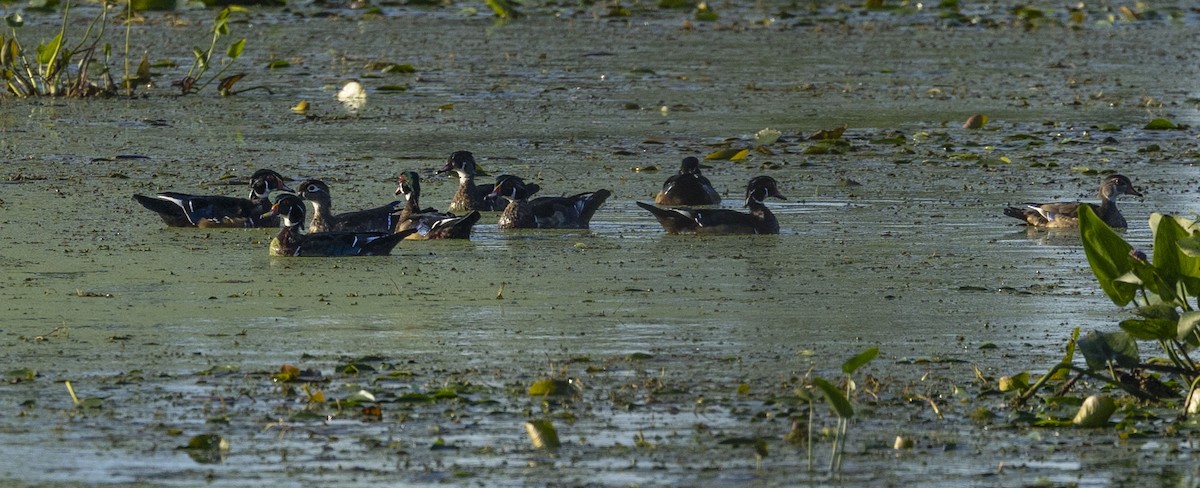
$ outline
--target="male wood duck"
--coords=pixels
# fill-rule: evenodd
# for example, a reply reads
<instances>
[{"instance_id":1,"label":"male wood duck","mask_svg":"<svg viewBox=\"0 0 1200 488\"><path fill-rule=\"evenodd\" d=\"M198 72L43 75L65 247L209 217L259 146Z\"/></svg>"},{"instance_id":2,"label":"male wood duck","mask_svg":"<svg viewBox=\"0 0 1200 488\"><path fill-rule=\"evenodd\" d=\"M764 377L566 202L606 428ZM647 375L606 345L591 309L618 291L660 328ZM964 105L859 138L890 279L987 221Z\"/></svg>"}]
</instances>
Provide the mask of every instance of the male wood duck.
<instances>
[{"instance_id":1,"label":"male wood duck","mask_svg":"<svg viewBox=\"0 0 1200 488\"><path fill-rule=\"evenodd\" d=\"M1030 226L1052 228L1073 228L1078 226L1078 212L1081 202L1056 202L1052 203L1028 203L1023 207L1006 207L1003 214L1023 221ZM1101 182L1098 193L1101 201L1099 205L1088 203L1094 211L1110 228L1127 228L1127 222L1117 207L1116 200L1121 195L1144 196L1134 188L1130 179L1122 175L1115 174L1107 177Z\"/></svg>"},{"instance_id":2,"label":"male wood duck","mask_svg":"<svg viewBox=\"0 0 1200 488\"><path fill-rule=\"evenodd\" d=\"M708 179L701 174L702 166L697 158L689 156L683 159L679 172L669 177L663 185L662 190L655 196L655 203L662 205L716 205L721 202L721 198Z\"/></svg>"},{"instance_id":3,"label":"male wood duck","mask_svg":"<svg viewBox=\"0 0 1200 488\"><path fill-rule=\"evenodd\" d=\"M444 167L437 171L438 174L453 172L459 177L459 187L452 199L449 206L448 212L468 212L472 210L487 211L502 211L508 203L500 198L491 195L494 186L475 186L474 179L477 169L477 165L472 153L465 151L457 151L452 153ZM535 194L540 188L535 184L529 184L526 188L529 195ZM502 175L496 178L498 182L509 175Z\"/></svg>"},{"instance_id":4,"label":"male wood duck","mask_svg":"<svg viewBox=\"0 0 1200 488\"><path fill-rule=\"evenodd\" d=\"M302 234L301 228L305 220L305 204L298 196L290 194L280 194L269 212L281 218L282 226L280 231L270 244L269 253L273 256L374 256L387 255L403 239L417 230L413 229L398 233L382 232L327 232L308 234Z\"/></svg>"},{"instance_id":5,"label":"male wood duck","mask_svg":"<svg viewBox=\"0 0 1200 488\"><path fill-rule=\"evenodd\" d=\"M458 217L452 214L439 212L431 208L422 209L419 202L420 192L420 177L416 172L408 171L400 175L396 194L405 196L406 202L395 227L396 232L412 229L418 231L407 238L410 239L469 239L474 225L480 220L480 213L475 210L470 211L466 216Z\"/></svg>"},{"instance_id":6,"label":"male wood duck","mask_svg":"<svg viewBox=\"0 0 1200 488\"><path fill-rule=\"evenodd\" d=\"M592 192L586 192L567 197L541 197L530 201L527 187L519 177L509 176L496 183L493 194L504 198L508 203L499 219L499 229L534 228L558 228L587 229L594 213L606 200L611 195L610 191L603 189Z\"/></svg>"},{"instance_id":7,"label":"male wood duck","mask_svg":"<svg viewBox=\"0 0 1200 488\"><path fill-rule=\"evenodd\" d=\"M247 199L213 195L195 195L173 192L163 192L150 196L136 194L132 197L146 208L157 213L168 226L175 227L272 227L278 225L278 217L263 217L263 214L270 210L271 204L268 196L271 191L293 191L283 182L287 179L273 170L261 169L253 174L250 181L250 193Z\"/></svg>"},{"instance_id":8,"label":"male wood duck","mask_svg":"<svg viewBox=\"0 0 1200 488\"><path fill-rule=\"evenodd\" d=\"M702 234L779 234L779 225L777 219L764 203L767 196L787 200L778 190L776 180L769 176L758 176L748 181L744 205L750 209L749 213L726 209L663 208L640 202L635 202L641 207L651 212L667 232L671 234L691 233Z\"/></svg>"},{"instance_id":9,"label":"male wood duck","mask_svg":"<svg viewBox=\"0 0 1200 488\"><path fill-rule=\"evenodd\" d=\"M322 181L313 179L303 181L298 185L300 197L312 203L314 208L314 214L308 227L308 233L339 231L370 232L390 232L395 226L404 202L398 200L382 206L358 211L333 215L331 208L331 193L327 184Z\"/></svg>"}]
</instances>

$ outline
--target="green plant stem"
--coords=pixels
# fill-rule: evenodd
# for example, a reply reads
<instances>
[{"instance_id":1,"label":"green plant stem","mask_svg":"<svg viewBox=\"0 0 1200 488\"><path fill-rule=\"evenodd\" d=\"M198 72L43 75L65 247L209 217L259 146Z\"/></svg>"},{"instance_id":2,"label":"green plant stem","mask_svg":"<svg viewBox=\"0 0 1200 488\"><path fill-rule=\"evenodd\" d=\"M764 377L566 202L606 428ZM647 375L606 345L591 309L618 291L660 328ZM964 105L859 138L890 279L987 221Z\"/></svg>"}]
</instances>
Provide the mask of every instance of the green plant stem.
<instances>
[{"instance_id":1,"label":"green plant stem","mask_svg":"<svg viewBox=\"0 0 1200 488\"><path fill-rule=\"evenodd\" d=\"M814 469L813 442L813 429L815 405L814 401L810 400L809 404L808 427L807 455L808 461L808 471L811 473Z\"/></svg>"},{"instance_id":2,"label":"green plant stem","mask_svg":"<svg viewBox=\"0 0 1200 488\"><path fill-rule=\"evenodd\" d=\"M1065 363L1059 363L1053 367L1036 382L1014 400L1012 404L1016 407L1021 406L1038 391L1059 371L1064 369L1078 373L1114 386L1120 387L1122 386L1113 379L1104 377L1094 373L1089 370Z\"/></svg>"}]
</instances>

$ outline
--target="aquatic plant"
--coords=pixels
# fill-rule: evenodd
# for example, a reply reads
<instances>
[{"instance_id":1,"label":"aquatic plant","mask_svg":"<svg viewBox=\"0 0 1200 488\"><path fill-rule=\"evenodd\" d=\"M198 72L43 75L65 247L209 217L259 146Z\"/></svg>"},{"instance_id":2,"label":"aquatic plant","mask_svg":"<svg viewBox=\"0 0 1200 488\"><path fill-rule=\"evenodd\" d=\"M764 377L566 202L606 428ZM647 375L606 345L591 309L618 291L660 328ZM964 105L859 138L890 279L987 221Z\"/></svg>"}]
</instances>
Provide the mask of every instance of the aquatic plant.
<instances>
[{"instance_id":1,"label":"aquatic plant","mask_svg":"<svg viewBox=\"0 0 1200 488\"><path fill-rule=\"evenodd\" d=\"M813 377L811 381L812 387L821 392L837 419L830 460L829 472L837 472L841 467L850 420L854 417L854 410L851 401L857 388L852 376L854 372L877 357L879 352L878 347L871 347L844 362L841 369L846 374L844 391L829 381L819 377ZM817 397L809 391L797 390L798 397L809 404L807 426L807 458L809 471L813 471L813 447L814 405ZM784 438L794 441L798 440L798 422L793 424L793 430Z\"/></svg>"},{"instance_id":2,"label":"aquatic plant","mask_svg":"<svg viewBox=\"0 0 1200 488\"><path fill-rule=\"evenodd\" d=\"M1121 321L1118 331L1092 332L1077 341L1078 350L1085 358L1085 367L1074 365L1075 338L1068 344L1067 355L1037 382L1015 399L1020 406L1050 381L1065 381L1061 391L1069 390L1082 376L1095 379L1143 401L1156 401L1184 396L1183 412L1189 412L1200 380L1200 368L1187 352L1200 343L1200 225L1191 220L1156 213L1149 219L1154 238L1152 261L1113 231L1088 206L1080 210L1080 234L1088 262L1105 294L1118 306L1134 305L1133 313L1138 317ZM1155 343L1166 358L1143 361L1138 350L1138 341ZM1174 377L1179 381L1162 381L1162 375ZM1064 372L1074 372L1075 376L1067 380Z\"/></svg>"},{"instance_id":3,"label":"aquatic plant","mask_svg":"<svg viewBox=\"0 0 1200 488\"><path fill-rule=\"evenodd\" d=\"M63 19L57 35L48 42L39 43L33 54L24 49L17 32L24 24L24 18L18 13L12 13L4 17L6 27L10 29L10 37L0 36L0 75L3 79L5 90L18 97L51 96L67 96L78 97L108 95L116 92L116 86L110 74L107 63L112 48L107 44L100 44L105 30L108 8L102 8L99 14L90 22L82 35L73 44L66 27L70 24L71 2L63 4Z\"/></svg>"},{"instance_id":4,"label":"aquatic plant","mask_svg":"<svg viewBox=\"0 0 1200 488\"><path fill-rule=\"evenodd\" d=\"M245 12L244 7L230 6L221 10L217 15L211 28L212 36L209 46L205 49L193 47L193 64L184 78L173 84L180 87L182 94L188 94L198 92L213 82L219 80L219 92L224 96L234 94L233 85L243 77L244 73L221 77L241 55L245 47L246 39L242 38L229 44L225 50L227 60L222 61L217 72L206 78L206 74L213 66L213 58L221 38L231 35L228 23L230 15L235 12Z\"/></svg>"}]
</instances>

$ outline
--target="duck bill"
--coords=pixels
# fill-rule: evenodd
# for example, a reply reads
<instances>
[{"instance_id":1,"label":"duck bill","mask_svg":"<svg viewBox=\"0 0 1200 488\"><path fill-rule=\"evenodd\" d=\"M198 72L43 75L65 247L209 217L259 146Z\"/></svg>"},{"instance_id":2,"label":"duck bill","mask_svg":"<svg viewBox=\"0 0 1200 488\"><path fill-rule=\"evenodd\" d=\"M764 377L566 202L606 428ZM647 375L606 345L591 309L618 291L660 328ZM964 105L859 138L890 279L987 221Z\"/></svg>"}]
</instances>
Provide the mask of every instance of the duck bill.
<instances>
[{"instance_id":1,"label":"duck bill","mask_svg":"<svg viewBox=\"0 0 1200 488\"><path fill-rule=\"evenodd\" d=\"M454 166L451 162L447 162L441 169L437 170L435 174L441 174L450 172L454 170Z\"/></svg>"},{"instance_id":2,"label":"duck bill","mask_svg":"<svg viewBox=\"0 0 1200 488\"><path fill-rule=\"evenodd\" d=\"M277 203L272 206L270 211L265 213L260 216L261 219L264 219L279 215L279 204Z\"/></svg>"}]
</instances>

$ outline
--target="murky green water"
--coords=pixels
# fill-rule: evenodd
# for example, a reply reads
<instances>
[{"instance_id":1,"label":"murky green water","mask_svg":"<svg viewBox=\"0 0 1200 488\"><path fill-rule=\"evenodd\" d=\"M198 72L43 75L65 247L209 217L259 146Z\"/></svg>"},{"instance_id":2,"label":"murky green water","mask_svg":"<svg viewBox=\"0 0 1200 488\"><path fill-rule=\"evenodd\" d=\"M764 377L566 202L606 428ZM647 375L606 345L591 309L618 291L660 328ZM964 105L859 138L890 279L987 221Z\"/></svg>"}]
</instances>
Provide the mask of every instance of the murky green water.
<instances>
[{"instance_id":1,"label":"murky green water","mask_svg":"<svg viewBox=\"0 0 1200 488\"><path fill-rule=\"evenodd\" d=\"M12 483L195 485L428 484L787 485L828 475L806 473L806 450L779 440L806 408L786 401L808 373L837 379L843 359L874 345L882 355L866 369L842 481L858 484L1099 484L1195 480L1194 469L1163 460L1162 452L1195 465L1190 435L1119 441L1115 433L1009 429L1004 396L977 396L974 367L991 377L1051 366L1072 328L1111 330L1124 314L1099 293L1074 236L1027 233L999 212L1004 205L1026 201L1092 198L1099 178L1076 169L1116 170L1131 177L1147 198L1123 203L1131 241L1149 247L1145 219L1151 211L1196 212L1195 131L1140 131L1152 116L1196 124L1194 24L1161 22L1076 29L940 28L920 23L852 22L850 29L800 23L753 24L763 11L732 9L742 21L681 30L682 18L660 15L645 21L571 15L494 25L488 18L400 9L372 19L350 10L329 18L291 18L279 12L247 14L232 29L248 39L244 86L264 84L274 91L170 98L169 69L148 97L129 100L4 100L0 108L0 154L11 183L0 185L1 343L6 369L35 368L36 380L2 385L0 476ZM330 181L337 211L389 202L398 172L416 168L426 175L424 204L445 207L455 183L430 174L452 150L472 150L489 172L527 175L551 195L608 187L614 194L586 232L499 232L488 215L471 242L405 242L390 258L278 259L265 253L272 230L171 230L130 200L131 193L164 190L241 195L245 188L212 184L224 172L244 177L259 167ZM726 142L744 146L764 126L781 129L785 138L741 163L715 161L707 173L733 205L750 176L770 173L790 200L770 203L784 228L780 236L708 239L666 235L633 202L647 201L683 156L707 154ZM181 15L191 26L173 26L156 13L134 31L155 58L188 59L187 45L158 39L202 38L208 12ZM844 124L853 150L845 155L809 155L803 135ZM224 435L231 448L221 463L201 463L177 448L204 432ZM547 401L524 393L536 379L560 374L583 383L580 397ZM309 405L301 385L278 385L270 378L284 363L321 372L313 386L330 401ZM544 416L554 419L564 446L554 454L532 448L522 422ZM332 98L337 86L354 77L369 87L368 107L352 117ZM381 418L335 403L362 388L377 396ZM416 75L383 75L362 70L368 60L414 64ZM761 436L770 450L758 469L752 448L729 443ZM84 398L104 397L100 409L75 408L63 381ZM979 406L993 410L1002 420L981 426L966 417ZM958 128L974 112L993 119L982 132ZM917 449L896 454L890 447L897 434L917 438ZM302 98L314 104L307 119L288 110ZM440 392L453 398L422 402L409 395ZM271 59L290 59L291 69L263 70ZM828 438L817 445L817 466L827 463ZM402 94L374 90L395 83L410 85ZM631 172L652 163L665 171Z\"/></svg>"}]
</instances>

